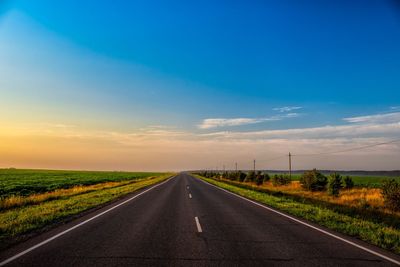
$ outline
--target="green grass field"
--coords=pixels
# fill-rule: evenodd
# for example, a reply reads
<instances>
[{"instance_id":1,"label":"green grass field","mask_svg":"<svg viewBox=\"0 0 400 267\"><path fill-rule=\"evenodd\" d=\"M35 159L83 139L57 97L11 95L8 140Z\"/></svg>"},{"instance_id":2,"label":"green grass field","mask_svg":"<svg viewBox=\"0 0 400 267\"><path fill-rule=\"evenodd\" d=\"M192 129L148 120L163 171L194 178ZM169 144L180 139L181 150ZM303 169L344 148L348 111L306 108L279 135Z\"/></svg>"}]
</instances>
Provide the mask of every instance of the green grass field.
<instances>
[{"instance_id":1,"label":"green grass field","mask_svg":"<svg viewBox=\"0 0 400 267\"><path fill-rule=\"evenodd\" d=\"M399 182L400 182L400 177L391 177L379 176L359 175L348 175L353 179L355 186L360 187L364 187L375 188L380 187L384 180L394 179ZM301 174L292 174L292 180L297 181L300 179ZM276 173L274 173L268 175L272 176ZM346 176L346 173L341 175ZM329 175L325 174L326 175L328 176Z\"/></svg>"},{"instance_id":2,"label":"green grass field","mask_svg":"<svg viewBox=\"0 0 400 267\"><path fill-rule=\"evenodd\" d=\"M370 176L351 176L355 184L355 186L364 187L380 187L383 182L383 181L387 180L394 179L399 182L400 182L400 177L388 177Z\"/></svg>"},{"instance_id":3,"label":"green grass field","mask_svg":"<svg viewBox=\"0 0 400 267\"><path fill-rule=\"evenodd\" d=\"M161 173L139 172L111 172L89 171L73 171L51 170L36 170L14 169L0 169L0 198L8 197L12 195L27 196L34 194L47 192L56 190L57 189L65 189L80 185L84 186L107 182L116 182L141 179L159 175Z\"/></svg>"}]
</instances>

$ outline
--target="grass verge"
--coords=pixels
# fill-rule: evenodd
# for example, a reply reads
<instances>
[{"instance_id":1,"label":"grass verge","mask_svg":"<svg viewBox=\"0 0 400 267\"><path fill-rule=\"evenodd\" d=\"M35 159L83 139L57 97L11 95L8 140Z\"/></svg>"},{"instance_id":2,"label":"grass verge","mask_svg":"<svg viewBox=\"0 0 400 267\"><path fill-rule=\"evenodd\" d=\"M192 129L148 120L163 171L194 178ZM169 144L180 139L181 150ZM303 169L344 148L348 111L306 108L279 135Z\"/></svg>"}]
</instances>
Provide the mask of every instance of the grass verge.
<instances>
[{"instance_id":1,"label":"grass verge","mask_svg":"<svg viewBox=\"0 0 400 267\"><path fill-rule=\"evenodd\" d=\"M304 190L301 186L298 181L294 181L287 185L274 186L271 182L266 182L261 185L256 185L255 183L234 181L234 180L220 179L218 180L245 189L249 189L280 197L284 196L298 202L312 204L316 206L327 207L341 213L385 224L400 229L400 212L394 212L386 208L384 204L383 198L381 193L381 189L375 188L361 188L357 187L350 189L343 189L338 197L331 196L324 191L317 191L315 192Z\"/></svg>"},{"instance_id":2,"label":"grass verge","mask_svg":"<svg viewBox=\"0 0 400 267\"><path fill-rule=\"evenodd\" d=\"M306 201L302 202L300 199L296 200L289 196L268 194L267 192L260 192L249 188L245 188L208 178L195 175L197 177L207 182L237 194L247 198L255 200L259 202L301 218L305 219L341 233L355 237L380 247L391 251L400 254L400 229L396 227L390 226L382 222L380 223L376 221L376 218L371 218L375 220L369 220L356 214L351 215L343 213L339 210L330 207L329 205L325 206L312 204Z\"/></svg>"},{"instance_id":3,"label":"grass verge","mask_svg":"<svg viewBox=\"0 0 400 267\"><path fill-rule=\"evenodd\" d=\"M100 190L88 191L84 193L62 196L50 201L46 201L33 205L29 205L5 210L0 212L0 245L0 250L15 242L24 239L24 235L28 234L48 226L64 220L70 217L111 201L126 195L137 190L160 182L165 180L171 176L171 174L164 174L159 176L113 187L106 187Z\"/></svg>"},{"instance_id":4,"label":"grass verge","mask_svg":"<svg viewBox=\"0 0 400 267\"><path fill-rule=\"evenodd\" d=\"M72 196L106 189L111 188L123 186L128 184L135 183L139 182L141 180L134 180L130 181L108 182L85 186L81 186L81 185L66 189L57 189L53 191L25 196L15 195L8 197L4 198L0 198L0 210L4 211L10 209L24 206L40 204L44 202L68 197ZM149 177L148 179L153 177Z\"/></svg>"}]
</instances>

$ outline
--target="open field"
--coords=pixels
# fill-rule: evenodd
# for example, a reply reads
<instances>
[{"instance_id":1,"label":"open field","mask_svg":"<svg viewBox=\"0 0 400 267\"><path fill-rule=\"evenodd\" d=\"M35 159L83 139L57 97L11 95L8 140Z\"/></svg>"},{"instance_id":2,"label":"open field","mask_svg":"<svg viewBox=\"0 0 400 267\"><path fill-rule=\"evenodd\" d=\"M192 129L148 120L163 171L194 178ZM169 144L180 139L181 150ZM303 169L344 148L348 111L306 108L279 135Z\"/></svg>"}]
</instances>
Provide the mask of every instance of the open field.
<instances>
[{"instance_id":1,"label":"open field","mask_svg":"<svg viewBox=\"0 0 400 267\"><path fill-rule=\"evenodd\" d=\"M399 182L400 182L400 177L379 176L365 175L349 175L352 179L356 187L363 187L376 188L380 187L384 180L393 179ZM295 173L297 174L292 174L292 179L293 181L297 181L301 178L301 174ZM271 177L275 174L279 173L268 173ZM342 174L342 176L346 177L346 174ZM285 174L283 172L279 174L283 174ZM323 174L327 175L326 173Z\"/></svg>"},{"instance_id":2,"label":"open field","mask_svg":"<svg viewBox=\"0 0 400 267\"><path fill-rule=\"evenodd\" d=\"M311 221L336 231L356 237L373 244L400 254L400 214L391 212L383 209L383 203L380 193L380 189L374 188L356 188L349 190L343 190L338 198L330 197L324 192L306 192L301 189L298 182L293 182L289 185L275 187L267 183L261 186L256 186L255 184L245 183L220 179L219 180L197 176L203 180L248 198L255 200L294 215Z\"/></svg>"},{"instance_id":3,"label":"open field","mask_svg":"<svg viewBox=\"0 0 400 267\"><path fill-rule=\"evenodd\" d=\"M384 180L393 179L397 181L398 182L400 182L400 177L395 177L375 176L358 176L354 175L356 176L349 176L353 179L355 186L360 187L380 187Z\"/></svg>"},{"instance_id":4,"label":"open field","mask_svg":"<svg viewBox=\"0 0 400 267\"><path fill-rule=\"evenodd\" d=\"M0 242L5 246L14 242L30 232L39 230L44 227L63 220L87 210L108 202L144 187L163 181L172 175L171 173L142 173L96 172L29 170L1 170L2 178L1 183L5 186L7 194L1 196L0 201Z\"/></svg>"},{"instance_id":5,"label":"open field","mask_svg":"<svg viewBox=\"0 0 400 267\"><path fill-rule=\"evenodd\" d=\"M17 169L0 169L0 198L4 198L12 195L27 196L32 194L48 192L58 189L67 189L78 185L83 186L91 185L108 182L116 182L142 179L161 174L159 173L137 172L112 172L90 171L75 171L53 170L39 170Z\"/></svg>"}]
</instances>

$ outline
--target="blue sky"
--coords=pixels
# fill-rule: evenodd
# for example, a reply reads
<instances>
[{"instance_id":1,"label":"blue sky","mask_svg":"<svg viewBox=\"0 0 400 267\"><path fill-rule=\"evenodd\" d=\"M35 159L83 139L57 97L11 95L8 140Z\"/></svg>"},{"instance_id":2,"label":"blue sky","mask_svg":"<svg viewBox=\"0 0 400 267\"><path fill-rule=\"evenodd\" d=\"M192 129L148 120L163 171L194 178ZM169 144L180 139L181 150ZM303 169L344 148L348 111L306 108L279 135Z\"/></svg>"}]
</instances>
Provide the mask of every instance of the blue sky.
<instances>
[{"instance_id":1,"label":"blue sky","mask_svg":"<svg viewBox=\"0 0 400 267\"><path fill-rule=\"evenodd\" d=\"M78 136L85 132L114 132L126 134L151 133L157 128L170 138L175 133L174 140L195 142L210 134L208 141L220 142L221 132L230 133L225 138L226 145L237 140L231 136L243 133L261 135L245 138L255 143L271 139L259 133L265 131L300 129L304 130L330 126L344 127L365 124L400 123L400 6L393 1L203 1L196 3L183 1L59 1L3 1L0 8L0 109L2 122L12 128L36 127L36 136L43 125L71 125ZM326 142L347 138L329 149L400 137L397 124L392 128L373 133L363 132L358 136L328 135ZM261 150L240 157L260 157ZM220 147L222 159L228 153L225 147ZM171 158L183 157L179 150ZM376 164L376 168L396 167ZM338 164L331 167L352 168ZM321 135L310 139L321 141ZM298 144L292 148L304 151ZM205 162L190 167L212 164ZM287 150L294 146L288 141ZM160 154L168 155L167 148ZM176 169L187 166L176 164ZM81 167L93 168L90 164Z\"/></svg>"}]
</instances>

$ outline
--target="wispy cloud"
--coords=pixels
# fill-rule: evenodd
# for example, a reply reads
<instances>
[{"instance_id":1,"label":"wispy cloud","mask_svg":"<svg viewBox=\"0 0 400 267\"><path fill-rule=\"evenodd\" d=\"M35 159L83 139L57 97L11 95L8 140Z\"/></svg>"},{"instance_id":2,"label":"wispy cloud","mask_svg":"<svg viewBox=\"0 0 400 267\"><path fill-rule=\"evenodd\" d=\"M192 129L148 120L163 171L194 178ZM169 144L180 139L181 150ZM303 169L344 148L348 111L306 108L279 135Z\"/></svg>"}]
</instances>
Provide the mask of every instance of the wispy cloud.
<instances>
[{"instance_id":1,"label":"wispy cloud","mask_svg":"<svg viewBox=\"0 0 400 267\"><path fill-rule=\"evenodd\" d=\"M370 137L398 137L400 134L400 112L394 112L396 113L378 114L374 114L370 115L344 118L343 120L351 124L332 125L328 125L317 127L298 128L292 129L272 130L250 131L222 131L205 134L202 135L217 138L240 139L246 139L250 140L263 139L321 139L344 138L352 138L361 137L365 138ZM289 117L294 115L290 113L283 115ZM294 116L297 116L295 112Z\"/></svg>"},{"instance_id":2,"label":"wispy cloud","mask_svg":"<svg viewBox=\"0 0 400 267\"><path fill-rule=\"evenodd\" d=\"M284 106L286 107L281 107L273 108L274 111L277 111L282 113L286 112L290 112L296 110L302 109L302 107L298 106Z\"/></svg>"},{"instance_id":3,"label":"wispy cloud","mask_svg":"<svg viewBox=\"0 0 400 267\"><path fill-rule=\"evenodd\" d=\"M345 118L342 120L352 123L384 123L399 122L400 120L400 112L392 112L394 113L381 114L377 114L364 116L352 117Z\"/></svg>"},{"instance_id":4,"label":"wispy cloud","mask_svg":"<svg viewBox=\"0 0 400 267\"><path fill-rule=\"evenodd\" d=\"M173 129L177 127L166 125L151 125L145 128L142 129Z\"/></svg>"},{"instance_id":5,"label":"wispy cloud","mask_svg":"<svg viewBox=\"0 0 400 267\"><path fill-rule=\"evenodd\" d=\"M233 118L229 119L225 118L210 118L208 119L204 119L202 123L198 126L198 128L203 129L208 129L220 127L234 126L238 126L251 124L260 123L269 120L276 120L278 119L262 118Z\"/></svg>"},{"instance_id":6,"label":"wispy cloud","mask_svg":"<svg viewBox=\"0 0 400 267\"><path fill-rule=\"evenodd\" d=\"M26 127L38 128L59 129L66 129L75 128L78 126L76 125L61 123L50 123L46 122L44 123L30 124L26 124Z\"/></svg>"},{"instance_id":7,"label":"wispy cloud","mask_svg":"<svg viewBox=\"0 0 400 267\"><path fill-rule=\"evenodd\" d=\"M289 113L287 114L274 116L261 118L212 118L204 119L201 124L198 125L198 128L203 129L210 129L220 127L222 127L239 126L253 124L260 123L268 121L278 121L287 118L294 118L300 116L300 114L296 113Z\"/></svg>"},{"instance_id":8,"label":"wispy cloud","mask_svg":"<svg viewBox=\"0 0 400 267\"><path fill-rule=\"evenodd\" d=\"M248 131L235 132L229 131L223 131L205 134L202 135L215 137L219 138L240 139L256 140L257 139L325 139L336 138L346 138L359 137L363 136L366 137L374 135L377 136L400 134L400 123L380 124L355 124L349 125L327 126L306 128L302 128L278 130Z\"/></svg>"}]
</instances>

